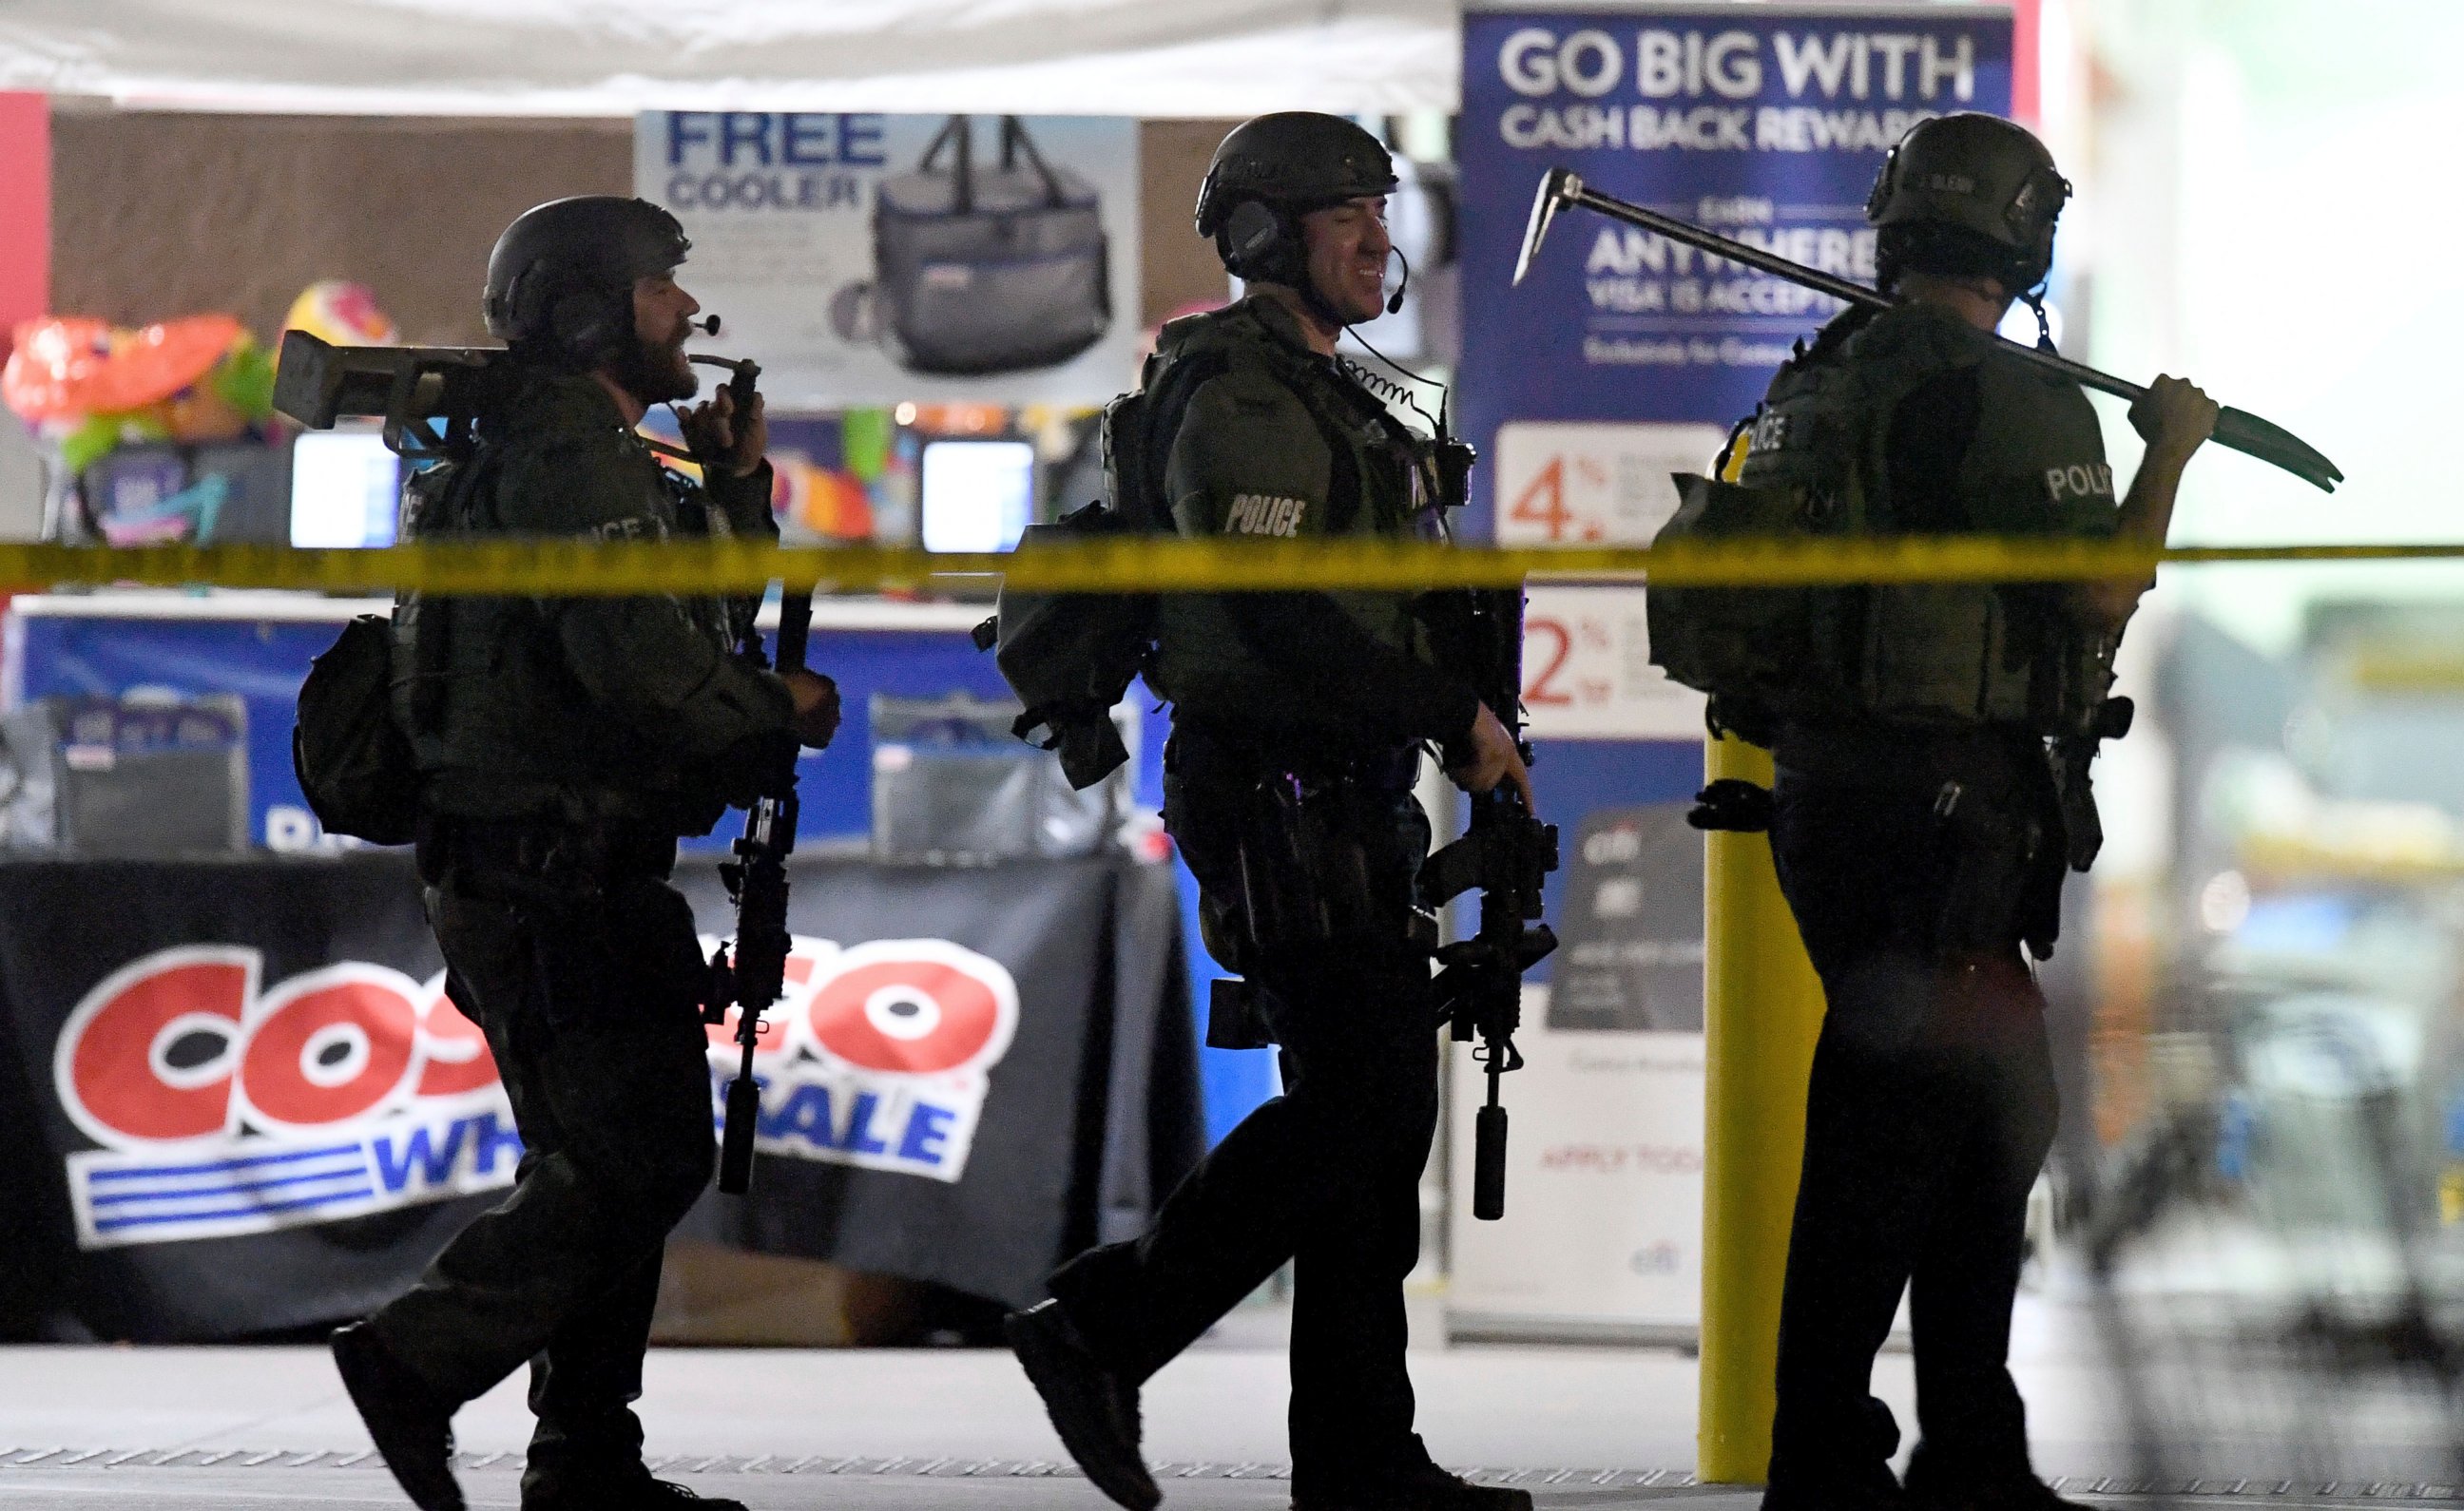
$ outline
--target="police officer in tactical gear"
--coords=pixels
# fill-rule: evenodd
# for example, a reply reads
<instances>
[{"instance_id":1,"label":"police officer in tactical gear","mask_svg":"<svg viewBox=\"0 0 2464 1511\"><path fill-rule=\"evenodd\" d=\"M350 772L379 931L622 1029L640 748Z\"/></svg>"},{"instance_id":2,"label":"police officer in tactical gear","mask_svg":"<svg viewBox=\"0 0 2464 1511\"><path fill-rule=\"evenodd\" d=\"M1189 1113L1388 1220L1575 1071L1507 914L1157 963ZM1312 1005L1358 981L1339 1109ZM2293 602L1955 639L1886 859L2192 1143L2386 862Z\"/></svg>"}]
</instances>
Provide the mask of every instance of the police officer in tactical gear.
<instances>
[{"instance_id":1,"label":"police officer in tactical gear","mask_svg":"<svg viewBox=\"0 0 2464 1511\"><path fill-rule=\"evenodd\" d=\"M2097 735L2116 733L2105 703L2114 650L2145 581L2083 585L1881 585L1812 595L1813 655L1786 698L1724 712L1771 744L1777 767L1770 835L1780 882L1828 1000L1809 1089L1805 1153L1786 1276L1767 1509L2059 1507L2031 1468L2022 1404L2005 1364L2027 1197L2053 1139L2057 1107L2040 993L2023 952L2050 953L2065 865L2085 869L2098 834L2084 770ZM1871 198L1882 284L1904 301L1886 313L1847 312L1778 375L1749 431L1739 482L1794 493L1807 513L1871 533L2028 535L2163 541L2186 463L2212 430L2218 409L2189 383L2163 377L2129 415L2147 449L2126 496L2117 498L2096 419L2080 388L1997 350L1991 335L2015 298L2036 298L2069 186L2035 137L2003 120L1967 113L1921 122L1893 151ZM1902 1489L1888 1468L1899 1432L1868 1382L1903 1290L1910 1295L1922 1436Z\"/></svg>"},{"instance_id":2,"label":"police officer in tactical gear","mask_svg":"<svg viewBox=\"0 0 2464 1511\"><path fill-rule=\"evenodd\" d=\"M1435 1466L1414 1431L1402 1283L1419 1252L1418 1184L1438 1117L1437 1049L1429 980L1433 920L1414 907L1413 883L1431 833L1411 788L1424 743L1466 791L1529 783L1512 738L1467 683L1432 660L1415 601L1399 595L1280 593L1169 596L1159 604L1154 686L1176 706L1167 760L1165 821L1200 884L1203 936L1216 957L1240 971L1282 1057L1284 1091L1239 1125L1170 1197L1146 1235L1082 1253L1051 1277L1052 1300L1010 1319L1010 1339L1067 1446L1100 1489L1137 1511L1161 1499L1139 1456L1139 1386L1288 1260L1295 1263L1289 1422L1296 1511L1507 1511L1530 1505L1527 1493L1469 1485ZM1333 355L1340 334L1386 305L1385 197L1397 183L1386 148L1339 117L1289 112L1254 119L1224 139L1199 194L1196 222L1249 293L1235 305L1167 325L1144 377L1147 438L1175 527L1190 537L1393 536L1441 532L1445 519L1431 443L1397 423Z\"/></svg>"},{"instance_id":3,"label":"police officer in tactical gear","mask_svg":"<svg viewBox=\"0 0 2464 1511\"><path fill-rule=\"evenodd\" d=\"M485 1031L524 1143L513 1193L460 1233L409 1292L333 1338L341 1377L389 1467L417 1505L435 1511L464 1504L449 1468L451 1414L528 1360L537 1425L521 1491L525 1511L642 1511L706 1501L648 1473L634 1412L666 1236L707 1186L714 1157L712 1092L698 1006L705 975L693 911L668 882L679 835L705 833L786 745L825 745L838 722L836 689L812 672L775 676L730 654L754 602L683 598L426 600L407 593L396 606L395 711L411 736L423 783L417 863L454 1006ZM737 415L727 393L679 414L705 482L669 472L634 432L648 405L690 399L697 383L681 351L697 303L673 279L689 245L672 216L645 201L590 195L543 204L514 221L491 254L484 300L489 329L509 344L504 386L466 457L421 472L406 491L406 532L421 538L495 535L627 539L774 532L762 408Z\"/></svg>"}]
</instances>

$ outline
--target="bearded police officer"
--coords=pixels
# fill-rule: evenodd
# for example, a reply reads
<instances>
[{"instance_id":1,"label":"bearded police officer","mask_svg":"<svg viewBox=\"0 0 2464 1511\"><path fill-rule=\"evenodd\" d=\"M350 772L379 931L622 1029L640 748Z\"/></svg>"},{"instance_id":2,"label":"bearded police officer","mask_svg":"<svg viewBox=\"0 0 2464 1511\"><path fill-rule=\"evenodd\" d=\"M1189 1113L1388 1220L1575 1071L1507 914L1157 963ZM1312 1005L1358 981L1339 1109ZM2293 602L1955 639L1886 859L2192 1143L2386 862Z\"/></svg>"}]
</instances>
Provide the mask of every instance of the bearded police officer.
<instances>
[{"instance_id":1,"label":"bearded police officer","mask_svg":"<svg viewBox=\"0 0 2464 1511\"><path fill-rule=\"evenodd\" d=\"M1054 1300L1012 1318L1011 1340L1072 1454L1112 1500L1142 1511L1160 1498L1138 1455L1138 1387L1288 1260L1295 1262L1289 1412L1293 1504L1301 1511L1450 1511L1529 1506L1526 1493L1471 1486L1436 1467L1414 1432L1402 1282L1416 1261L1420 1216L1416 1190L1437 1121L1437 1050L1429 978L1433 921L1415 908L1413 886L1431 830L1411 791L1424 743L1466 791L1529 783L1512 737L1464 680L1433 661L1414 601L1400 595L1281 593L1170 596L1159 604L1153 685L1176 706L1166 762L1166 822L1199 882L1208 949L1247 979L1251 1004L1282 1052L1284 1092L1246 1117L1175 1192L1144 1237L1085 1252L1051 1277ZM1114 448L1150 457L1173 525L1189 537L1441 535L1444 491L1431 442L1399 425L1334 355L1339 335L1384 306L1392 159L1375 138L1341 118L1287 112L1249 120L1221 142L1199 197L1197 226L1250 292L1234 306L1167 325L1144 378L1142 439ZM1115 493L1143 461L1114 454Z\"/></svg>"},{"instance_id":2,"label":"bearded police officer","mask_svg":"<svg viewBox=\"0 0 2464 1511\"><path fill-rule=\"evenodd\" d=\"M1829 1002L1809 1086L1805 1157L1786 1275L1768 1508L2052 1507L2062 1503L2032 1473L2022 1404L2005 1364L2027 1197L2052 1141L2057 1110L2040 992L2022 952L2050 953L2065 863L2084 870L2098 839L2084 771L2097 736L2121 733L2107 698L2114 649L2145 582L2088 585L1883 585L1803 595L1807 654L1747 698L1715 696L1713 716L1773 747L1777 764L1770 832L1778 876ZM2148 446L2126 497L2117 498L2096 419L2080 388L1999 351L1991 335L2016 297L2036 297L2069 186L2034 136L2000 119L1965 113L1920 123L1891 154L1867 209L1880 230L1880 273L1898 308L1842 315L1777 376L1749 432L1740 483L1794 498L1804 517L1835 531L2123 538L2162 543L2185 465L2213 427L2218 409L2188 382L2161 378L2129 417ZM1910 1297L1922 1433L1903 1492L1887 1466L1899 1434L1868 1382L1904 1288Z\"/></svg>"},{"instance_id":3,"label":"bearded police officer","mask_svg":"<svg viewBox=\"0 0 2464 1511\"><path fill-rule=\"evenodd\" d=\"M451 1414L528 1360L537 1423L521 1490L525 1511L642 1511L696 1502L691 1491L650 1478L634 1412L666 1235L706 1188L713 1160L713 1101L698 1003L706 977L692 909L667 883L679 835L705 833L788 742L825 745L838 721L836 689L812 672L776 676L731 655L754 603L692 598L457 599L403 598L396 610L396 712L411 735L423 784L417 864L455 1006L485 1030L525 1147L512 1194L459 1234L412 1290L333 1339L347 1389L397 1479L427 1511L464 1504L449 1469ZM738 415L726 393L679 416L706 477L699 487L666 470L634 430L649 405L692 397L697 383L681 351L697 303L673 279L689 245L671 215L642 200L594 196L553 201L518 217L496 243L486 274L485 318L510 348L500 400L479 418L474 451L414 479L406 503L407 531L423 538L492 534L616 540L774 533L761 406Z\"/></svg>"}]
</instances>

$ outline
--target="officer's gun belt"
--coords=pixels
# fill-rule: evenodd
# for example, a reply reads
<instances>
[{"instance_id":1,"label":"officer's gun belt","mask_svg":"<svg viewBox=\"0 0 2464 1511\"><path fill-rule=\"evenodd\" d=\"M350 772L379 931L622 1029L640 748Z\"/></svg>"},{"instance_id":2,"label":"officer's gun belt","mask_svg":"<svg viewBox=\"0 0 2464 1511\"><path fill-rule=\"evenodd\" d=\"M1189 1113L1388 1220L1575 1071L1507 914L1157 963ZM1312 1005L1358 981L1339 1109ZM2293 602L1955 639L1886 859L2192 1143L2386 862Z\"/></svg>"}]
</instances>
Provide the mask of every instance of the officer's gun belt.
<instances>
[{"instance_id":1,"label":"officer's gun belt","mask_svg":"<svg viewBox=\"0 0 2464 1511\"><path fill-rule=\"evenodd\" d=\"M1331 745L1298 731L1236 732L1183 716L1176 720L1172 770L1193 781L1253 781L1266 773L1284 773L1307 782L1347 782L1397 792L1410 790L1416 780L1419 761L1418 744Z\"/></svg>"},{"instance_id":2,"label":"officer's gun belt","mask_svg":"<svg viewBox=\"0 0 2464 1511\"><path fill-rule=\"evenodd\" d=\"M430 814L422 820L418 843L422 873L435 875L448 868L544 876L554 873L597 878L666 873L673 865L675 845L672 836L645 826L617 823L584 825L558 819L485 820Z\"/></svg>"},{"instance_id":3,"label":"officer's gun belt","mask_svg":"<svg viewBox=\"0 0 2464 1511\"><path fill-rule=\"evenodd\" d=\"M1952 782L1976 800L2035 802L2044 798L2049 777L2042 738L2019 726L1935 728L1859 721L1790 722L1782 727L1774 747L1774 762L1792 777L1826 783L1932 794Z\"/></svg>"}]
</instances>

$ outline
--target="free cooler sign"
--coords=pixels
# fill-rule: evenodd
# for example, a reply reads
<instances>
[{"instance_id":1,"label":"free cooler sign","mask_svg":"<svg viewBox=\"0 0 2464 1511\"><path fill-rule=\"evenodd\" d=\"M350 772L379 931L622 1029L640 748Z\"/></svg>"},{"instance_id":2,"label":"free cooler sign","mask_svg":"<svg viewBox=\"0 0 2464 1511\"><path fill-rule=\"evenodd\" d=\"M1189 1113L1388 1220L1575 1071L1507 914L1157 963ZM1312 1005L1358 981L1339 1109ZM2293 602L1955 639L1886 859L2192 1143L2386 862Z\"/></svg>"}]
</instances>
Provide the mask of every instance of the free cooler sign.
<instances>
[{"instance_id":1,"label":"free cooler sign","mask_svg":"<svg viewBox=\"0 0 2464 1511\"><path fill-rule=\"evenodd\" d=\"M1645 543L1677 506L1668 472L1703 470L1735 419L1750 411L1793 343L1838 311L1835 299L1585 212L1562 215L1522 287L1508 287L1534 192L1548 168L1570 167L1592 186L1841 276L1872 282L1876 241L1862 208L1887 150L1918 120L1960 110L2007 113L2011 96L2012 17L1999 7L1694 4L1473 11L1465 19L1461 145L1464 299L1463 409L1467 434L1487 457L1485 505L1498 540L1521 543Z\"/></svg>"},{"instance_id":2,"label":"free cooler sign","mask_svg":"<svg viewBox=\"0 0 2464 1511\"><path fill-rule=\"evenodd\" d=\"M825 409L925 401L1100 404L1134 381L1139 344L1138 123L1129 119L689 111L645 113L636 120L634 192L673 211L693 245L678 280L726 323L706 349L757 358L774 408Z\"/></svg>"},{"instance_id":3,"label":"free cooler sign","mask_svg":"<svg viewBox=\"0 0 2464 1511\"><path fill-rule=\"evenodd\" d=\"M511 1185L522 1149L486 1039L444 995L442 973L423 982L385 966L343 961L266 986L260 951L235 946L184 946L148 953L98 982L69 1015L54 1050L54 1087L69 1122L97 1148L64 1157L79 1244L88 1249L227 1237L328 1222ZM1016 983L1000 962L939 939L878 941L848 947L799 935L789 965L789 994L771 1010L758 1077L764 1089L757 1147L767 1153L956 1181L962 1177L992 1068L1007 1049L1019 1019ZM715 1124L735 1061L732 1021L710 1028Z\"/></svg>"}]
</instances>

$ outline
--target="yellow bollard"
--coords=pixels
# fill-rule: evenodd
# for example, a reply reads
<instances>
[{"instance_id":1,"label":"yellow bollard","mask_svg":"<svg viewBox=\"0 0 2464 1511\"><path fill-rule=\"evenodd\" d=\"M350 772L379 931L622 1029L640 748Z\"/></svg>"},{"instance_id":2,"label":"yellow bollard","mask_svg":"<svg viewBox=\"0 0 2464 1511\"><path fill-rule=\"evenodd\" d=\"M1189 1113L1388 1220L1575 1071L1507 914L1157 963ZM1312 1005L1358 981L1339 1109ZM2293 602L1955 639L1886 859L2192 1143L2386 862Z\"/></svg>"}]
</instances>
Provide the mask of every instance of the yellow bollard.
<instances>
[{"instance_id":1,"label":"yellow bollard","mask_svg":"<svg viewBox=\"0 0 2464 1511\"><path fill-rule=\"evenodd\" d=\"M1780 1299L1787 1246L1803 1150L1805 1096L1825 1000L1778 887L1766 835L1714 832L1706 837L1705 1001L1706 1075L1702 1321L1699 1382L1698 1477L1705 1483L1762 1483L1770 1456ZM1705 745L1706 777L1771 782L1771 755L1727 736Z\"/></svg>"}]
</instances>

